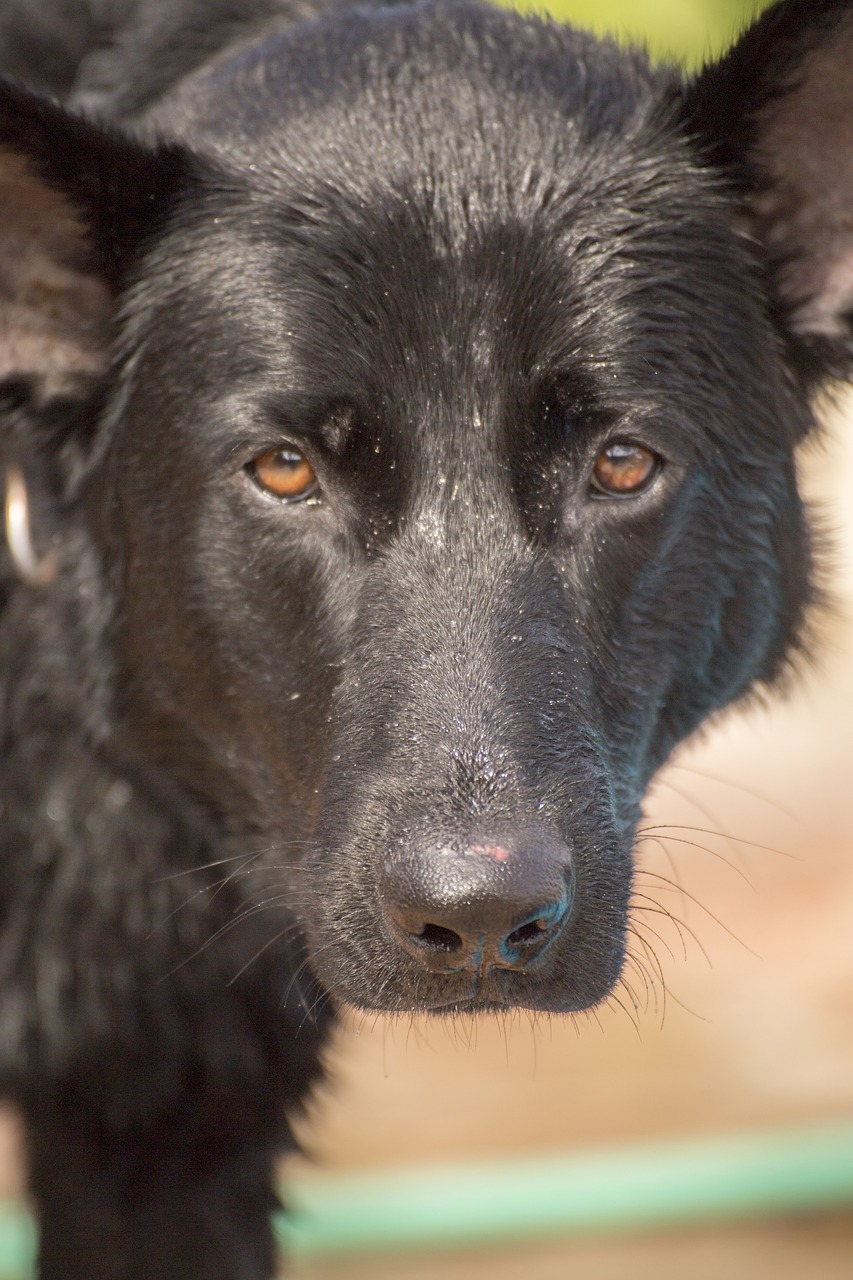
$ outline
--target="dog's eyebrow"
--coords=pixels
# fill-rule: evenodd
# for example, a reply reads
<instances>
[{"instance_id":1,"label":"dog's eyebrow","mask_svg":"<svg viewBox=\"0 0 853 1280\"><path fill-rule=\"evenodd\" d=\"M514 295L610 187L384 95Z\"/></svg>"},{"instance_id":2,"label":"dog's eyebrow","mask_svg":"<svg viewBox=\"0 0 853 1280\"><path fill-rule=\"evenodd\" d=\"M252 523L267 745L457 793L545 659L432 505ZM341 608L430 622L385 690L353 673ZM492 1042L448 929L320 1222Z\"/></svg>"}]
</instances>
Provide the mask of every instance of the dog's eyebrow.
<instances>
[{"instance_id":1,"label":"dog's eyebrow","mask_svg":"<svg viewBox=\"0 0 853 1280\"><path fill-rule=\"evenodd\" d=\"M357 412L350 398L338 393L325 393L312 390L288 389L265 394L258 403L259 414L277 433L298 438L309 437L333 452L340 452L355 422Z\"/></svg>"}]
</instances>

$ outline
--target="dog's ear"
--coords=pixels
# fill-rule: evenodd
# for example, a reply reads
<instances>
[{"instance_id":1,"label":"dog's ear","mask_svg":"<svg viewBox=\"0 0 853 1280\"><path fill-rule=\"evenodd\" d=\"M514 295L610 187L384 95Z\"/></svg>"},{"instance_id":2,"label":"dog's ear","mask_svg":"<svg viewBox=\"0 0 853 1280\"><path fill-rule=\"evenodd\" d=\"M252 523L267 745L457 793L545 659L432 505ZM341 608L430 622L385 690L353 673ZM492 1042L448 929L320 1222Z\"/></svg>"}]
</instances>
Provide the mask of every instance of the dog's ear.
<instances>
[{"instance_id":1,"label":"dog's ear","mask_svg":"<svg viewBox=\"0 0 853 1280\"><path fill-rule=\"evenodd\" d=\"M726 170L744 196L751 234L760 241L770 270L774 301L802 373L809 379L853 375L853 5L847 0L784 0L771 6L719 62L704 69L687 89L686 102L690 127L712 161Z\"/></svg>"},{"instance_id":2,"label":"dog's ear","mask_svg":"<svg viewBox=\"0 0 853 1280\"><path fill-rule=\"evenodd\" d=\"M0 388L29 386L39 403L80 394L103 372L108 357L112 315L118 293L143 244L169 214L180 189L187 161L177 148L145 146L121 134L109 132L17 86L0 81Z\"/></svg>"}]
</instances>

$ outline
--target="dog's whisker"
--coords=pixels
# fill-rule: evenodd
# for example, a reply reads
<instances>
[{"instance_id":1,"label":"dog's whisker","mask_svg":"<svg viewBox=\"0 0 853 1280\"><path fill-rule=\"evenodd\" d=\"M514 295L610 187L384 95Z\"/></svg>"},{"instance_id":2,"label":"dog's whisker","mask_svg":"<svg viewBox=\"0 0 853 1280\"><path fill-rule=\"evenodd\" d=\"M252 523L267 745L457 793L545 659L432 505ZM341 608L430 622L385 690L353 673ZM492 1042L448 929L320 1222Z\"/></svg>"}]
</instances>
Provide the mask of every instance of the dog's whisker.
<instances>
[{"instance_id":1,"label":"dog's whisker","mask_svg":"<svg viewBox=\"0 0 853 1280\"><path fill-rule=\"evenodd\" d=\"M740 865L722 852L700 842L691 840L684 837L663 833L672 830L689 828L676 828L662 827L655 830L647 827L643 832L638 833L637 843L650 838L662 843L671 842L700 850L723 864L742 880L752 891L756 892L755 885L748 875Z\"/></svg>"},{"instance_id":2,"label":"dog's whisker","mask_svg":"<svg viewBox=\"0 0 853 1280\"><path fill-rule=\"evenodd\" d=\"M291 925L285 927L274 934L260 947L244 963L226 983L226 986L233 986L238 980L260 957L260 956L272 946L293 931L295 926Z\"/></svg>"},{"instance_id":3,"label":"dog's whisker","mask_svg":"<svg viewBox=\"0 0 853 1280\"><path fill-rule=\"evenodd\" d=\"M302 960L293 971L288 984L283 995L281 1003L282 1007L286 1007L294 990L299 990L299 985L302 975L307 972L311 963L311 957L306 953ZM330 943L314 952L315 960L331 949Z\"/></svg>"},{"instance_id":4,"label":"dog's whisker","mask_svg":"<svg viewBox=\"0 0 853 1280\"><path fill-rule=\"evenodd\" d=\"M717 836L727 844L733 856L742 868L743 852L737 842L728 835L720 831L716 817L706 806L685 789L678 787L670 780L663 778L656 780L655 786L664 787L689 804L712 825L706 834ZM655 828L644 828L649 831Z\"/></svg>"},{"instance_id":5,"label":"dog's whisker","mask_svg":"<svg viewBox=\"0 0 853 1280\"><path fill-rule=\"evenodd\" d=\"M677 862L672 851L661 837L639 833L635 835L634 845L636 854L640 853L642 844L650 844L658 848L665 858L671 870L674 884L681 885L681 879ZM639 864L635 869L635 876L645 872L646 868Z\"/></svg>"},{"instance_id":6,"label":"dog's whisker","mask_svg":"<svg viewBox=\"0 0 853 1280\"><path fill-rule=\"evenodd\" d=\"M747 847L795 861L799 861L798 856L780 848L751 840L729 833L711 830L700 827L681 824L656 824L641 828L641 834L656 834L669 831L684 831L721 838L731 844ZM700 843L697 847L704 849L708 852L714 852ZM720 853L716 850L716 856L723 857Z\"/></svg>"},{"instance_id":7,"label":"dog's whisker","mask_svg":"<svg viewBox=\"0 0 853 1280\"><path fill-rule=\"evenodd\" d=\"M164 876L153 879L151 883L156 885L170 882L222 866L247 857L246 853L239 853L226 857L217 859L210 862L191 866L180 871L174 872ZM251 857L260 856L256 853L247 856Z\"/></svg>"},{"instance_id":8,"label":"dog's whisker","mask_svg":"<svg viewBox=\"0 0 853 1280\"><path fill-rule=\"evenodd\" d=\"M755 957L759 958L756 952L749 947L741 938L725 925L723 921L698 898L680 885L675 885L660 874L647 869L643 869L637 873L660 882L661 886L679 894L697 907L703 914L709 918L741 947ZM659 903L658 908L663 912L672 915ZM687 927L684 921L678 921L683 927ZM674 921L677 918L670 916ZM648 908L639 908L644 910Z\"/></svg>"},{"instance_id":9,"label":"dog's whisker","mask_svg":"<svg viewBox=\"0 0 853 1280\"><path fill-rule=\"evenodd\" d=\"M792 823L798 823L802 821L792 810L784 805L778 798L758 789L737 781L717 775L704 769L699 770L676 762L670 762L667 766L667 772L676 770L690 774L704 781L709 781L731 789L758 801L775 810Z\"/></svg>"},{"instance_id":10,"label":"dog's whisker","mask_svg":"<svg viewBox=\"0 0 853 1280\"><path fill-rule=\"evenodd\" d=\"M709 966L713 967L708 951L693 928L684 920L680 918L657 900L647 899L653 905L644 905L642 901L636 903L633 909L635 920L639 917L645 922L650 915L660 916L669 920L675 929L682 945L685 961L688 956L686 943L687 937L695 944ZM720 927L748 951L750 949L707 908L691 895L686 895Z\"/></svg>"},{"instance_id":11,"label":"dog's whisker","mask_svg":"<svg viewBox=\"0 0 853 1280\"><path fill-rule=\"evenodd\" d=\"M660 1009L658 986L648 968L642 961L641 957L637 956L629 947L626 951L625 966L635 973L643 987L643 1000L642 1005L644 1013L652 1011L657 1015Z\"/></svg>"},{"instance_id":12,"label":"dog's whisker","mask_svg":"<svg viewBox=\"0 0 853 1280\"><path fill-rule=\"evenodd\" d=\"M642 928L656 939L660 945L664 947L670 957L674 961L678 958L664 936L649 924L647 918L639 919L637 913L635 913L629 926L630 930L639 938L641 936L638 931ZM688 952L684 936L676 928L676 932L682 952L681 959L687 960ZM659 915L673 921L671 914L663 910L648 912L644 915L653 914ZM663 975L661 970L661 979Z\"/></svg>"},{"instance_id":13,"label":"dog's whisker","mask_svg":"<svg viewBox=\"0 0 853 1280\"><path fill-rule=\"evenodd\" d=\"M632 953L637 963L643 963L652 966L647 970L653 986L659 985L665 987L665 977L663 967L660 960L649 939L640 932L632 919L628 927L628 934L642 948L642 956ZM654 930L649 929L661 944L666 947L666 943L658 937Z\"/></svg>"}]
</instances>

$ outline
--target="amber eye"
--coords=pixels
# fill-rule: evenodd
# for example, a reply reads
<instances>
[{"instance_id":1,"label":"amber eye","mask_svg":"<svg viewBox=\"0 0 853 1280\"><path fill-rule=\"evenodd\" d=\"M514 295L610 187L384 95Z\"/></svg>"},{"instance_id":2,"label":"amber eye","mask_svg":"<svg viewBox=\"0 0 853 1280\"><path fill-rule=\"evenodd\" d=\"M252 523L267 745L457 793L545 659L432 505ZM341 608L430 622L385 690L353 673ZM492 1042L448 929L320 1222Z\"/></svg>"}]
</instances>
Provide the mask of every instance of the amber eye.
<instances>
[{"instance_id":1,"label":"amber eye","mask_svg":"<svg viewBox=\"0 0 853 1280\"><path fill-rule=\"evenodd\" d=\"M292 447L287 446L268 450L252 460L246 469L260 489L285 502L291 503L303 501L315 495L319 486L314 470L302 453Z\"/></svg>"},{"instance_id":2,"label":"amber eye","mask_svg":"<svg viewBox=\"0 0 853 1280\"><path fill-rule=\"evenodd\" d=\"M662 460L652 451L637 443L622 442L611 444L596 458L590 482L594 493L605 496L628 497L638 494L647 488L658 473Z\"/></svg>"}]
</instances>

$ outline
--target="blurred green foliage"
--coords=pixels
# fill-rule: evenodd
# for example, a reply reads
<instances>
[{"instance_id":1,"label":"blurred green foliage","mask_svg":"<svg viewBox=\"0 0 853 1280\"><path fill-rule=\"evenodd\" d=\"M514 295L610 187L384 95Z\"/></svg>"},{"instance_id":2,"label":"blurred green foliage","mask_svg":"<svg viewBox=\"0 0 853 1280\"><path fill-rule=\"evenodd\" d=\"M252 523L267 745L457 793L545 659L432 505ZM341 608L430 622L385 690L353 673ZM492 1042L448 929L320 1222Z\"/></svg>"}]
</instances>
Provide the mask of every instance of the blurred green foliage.
<instances>
[{"instance_id":1,"label":"blurred green foliage","mask_svg":"<svg viewBox=\"0 0 853 1280\"><path fill-rule=\"evenodd\" d=\"M638 43L648 48L655 58L673 59L695 66L722 51L753 16L766 6L767 0L504 0L512 6L523 10L547 14L559 20L570 21L588 29L612 34L624 42Z\"/></svg>"}]
</instances>

